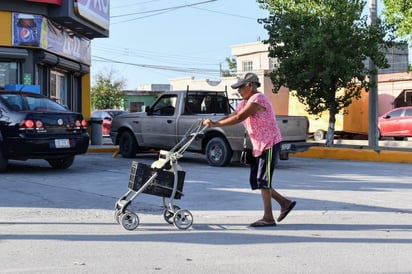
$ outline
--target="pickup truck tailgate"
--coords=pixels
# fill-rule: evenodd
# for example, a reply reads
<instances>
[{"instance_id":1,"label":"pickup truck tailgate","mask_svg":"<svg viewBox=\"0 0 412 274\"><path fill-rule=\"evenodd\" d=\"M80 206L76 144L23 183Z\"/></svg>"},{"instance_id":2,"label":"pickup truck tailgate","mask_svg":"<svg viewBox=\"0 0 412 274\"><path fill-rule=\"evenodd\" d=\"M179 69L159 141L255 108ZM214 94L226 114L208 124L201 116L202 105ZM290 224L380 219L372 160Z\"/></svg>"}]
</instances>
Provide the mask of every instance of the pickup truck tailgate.
<instances>
[{"instance_id":1,"label":"pickup truck tailgate","mask_svg":"<svg viewBox=\"0 0 412 274\"><path fill-rule=\"evenodd\" d=\"M277 115L277 121L284 140L284 141L288 142L302 141L306 142L308 138L308 134L309 124L308 118L303 116L287 116Z\"/></svg>"}]
</instances>

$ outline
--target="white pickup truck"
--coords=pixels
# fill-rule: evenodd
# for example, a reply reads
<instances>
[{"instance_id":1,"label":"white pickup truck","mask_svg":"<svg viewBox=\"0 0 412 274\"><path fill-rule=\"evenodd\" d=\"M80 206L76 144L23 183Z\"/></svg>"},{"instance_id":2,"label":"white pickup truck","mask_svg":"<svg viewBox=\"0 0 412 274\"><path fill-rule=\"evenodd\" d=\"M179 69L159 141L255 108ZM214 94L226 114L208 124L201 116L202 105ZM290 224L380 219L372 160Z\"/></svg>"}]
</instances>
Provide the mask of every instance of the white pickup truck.
<instances>
[{"instance_id":1,"label":"white pickup truck","mask_svg":"<svg viewBox=\"0 0 412 274\"><path fill-rule=\"evenodd\" d=\"M110 136L114 145L119 145L119 152L123 157L130 158L135 157L137 152L155 149L169 150L175 146L193 124L203 118L219 119L227 115L233 110L224 91L205 91L183 90L181 91L169 91L160 95L151 106L146 108L146 112L134 112L117 116L112 120ZM201 153L206 155L209 165L216 166L225 166L234 161L238 161L243 145L245 130L242 124L232 126L212 128L206 128L204 137L191 143L188 151ZM277 120L284 139L279 157L282 160L287 160L289 153L307 150L310 145L307 143L309 123L306 116L277 116Z\"/></svg>"}]
</instances>

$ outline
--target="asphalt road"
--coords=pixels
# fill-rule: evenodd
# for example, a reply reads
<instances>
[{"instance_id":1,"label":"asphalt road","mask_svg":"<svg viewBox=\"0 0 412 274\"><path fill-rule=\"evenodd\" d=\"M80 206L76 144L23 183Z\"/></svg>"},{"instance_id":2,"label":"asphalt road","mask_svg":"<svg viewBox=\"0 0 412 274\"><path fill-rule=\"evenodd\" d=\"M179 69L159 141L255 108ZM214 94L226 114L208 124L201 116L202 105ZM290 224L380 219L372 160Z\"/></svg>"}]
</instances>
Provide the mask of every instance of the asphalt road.
<instances>
[{"instance_id":1,"label":"asphalt road","mask_svg":"<svg viewBox=\"0 0 412 274\"><path fill-rule=\"evenodd\" d=\"M139 216L140 224L134 232L126 230L114 221L114 204L127 190L131 161L120 156L113 158L111 153L89 153L76 158L74 165L68 170L52 170L45 161L12 162L6 173L0 175L0 273L412 273L412 167L408 164L329 160L291 157L289 161L281 161L275 176L275 186L282 193L297 202L296 209L276 227L254 229L247 226L261 216L261 199L259 193L250 191L247 180L249 168L235 165L223 168L208 167L203 156L187 153L180 163L186 174L183 199L174 201L176 205L191 212L193 216L193 226L187 230L180 230L164 221L160 197L142 194L135 199L131 207ZM136 160L149 165L157 159L155 155L140 155ZM278 216L279 208L274 203L274 214Z\"/></svg>"}]
</instances>

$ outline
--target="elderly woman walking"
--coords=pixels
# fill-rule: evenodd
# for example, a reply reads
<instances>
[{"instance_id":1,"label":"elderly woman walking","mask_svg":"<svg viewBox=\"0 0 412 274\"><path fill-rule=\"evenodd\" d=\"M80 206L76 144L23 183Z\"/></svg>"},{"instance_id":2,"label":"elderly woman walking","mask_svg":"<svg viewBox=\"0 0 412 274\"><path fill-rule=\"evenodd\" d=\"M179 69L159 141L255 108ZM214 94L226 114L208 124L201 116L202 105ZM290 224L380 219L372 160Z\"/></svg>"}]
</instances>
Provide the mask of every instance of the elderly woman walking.
<instances>
[{"instance_id":1,"label":"elderly woman walking","mask_svg":"<svg viewBox=\"0 0 412 274\"><path fill-rule=\"evenodd\" d=\"M263 202L263 217L252 223L250 226L257 227L276 226L276 222L272 210L272 198L280 205L280 214L277 219L277 222L282 221L291 211L295 207L296 202L286 198L276 191L272 186L272 178L276 162L276 155L282 140L282 136L276 121L276 117L273 108L268 99L265 95L257 90L260 85L257 75L253 73L247 73L244 77L239 79L237 83L230 86L237 90L243 98L236 111L228 116L217 121L213 121L209 119L204 119L203 124L212 127L219 127L233 125L242 122L250 138L253 148L252 152L253 158L250 164L250 185L252 190L260 189Z\"/></svg>"}]
</instances>

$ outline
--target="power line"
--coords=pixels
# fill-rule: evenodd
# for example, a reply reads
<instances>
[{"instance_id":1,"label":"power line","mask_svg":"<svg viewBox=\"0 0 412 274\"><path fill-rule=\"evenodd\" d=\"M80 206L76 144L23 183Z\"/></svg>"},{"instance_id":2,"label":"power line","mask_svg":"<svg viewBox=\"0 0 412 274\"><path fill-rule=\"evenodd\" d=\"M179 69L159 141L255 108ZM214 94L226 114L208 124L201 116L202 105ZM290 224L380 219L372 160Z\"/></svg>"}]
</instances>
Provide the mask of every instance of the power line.
<instances>
[{"instance_id":1,"label":"power line","mask_svg":"<svg viewBox=\"0 0 412 274\"><path fill-rule=\"evenodd\" d=\"M238 18L241 18L253 20L257 20L257 18L255 18L239 15L223 12L217 11L212 10L203 8L195 7L191 7L191 8L200 10L209 12L219 14L230 16Z\"/></svg>"},{"instance_id":2,"label":"power line","mask_svg":"<svg viewBox=\"0 0 412 274\"><path fill-rule=\"evenodd\" d=\"M151 3L161 1L163 0L151 0L149 1L142 2L136 3L130 3L126 5L123 5L111 7L111 10L115 9L119 9L120 8L133 6L137 4L141 5L142 4Z\"/></svg>"},{"instance_id":3,"label":"power line","mask_svg":"<svg viewBox=\"0 0 412 274\"><path fill-rule=\"evenodd\" d=\"M92 48L103 54L109 54L119 56L126 56L130 61L130 58L141 58L154 61L160 61L163 63L170 63L177 64L175 63L186 64L200 64L206 66L213 66L217 63L211 63L209 58L202 58L198 56L193 56L174 54L169 53L165 52L156 52L141 50L130 48L122 48L121 45L108 45L110 46L97 45ZM98 52L96 55L99 55ZM92 56L95 56L93 53Z\"/></svg>"},{"instance_id":4,"label":"power line","mask_svg":"<svg viewBox=\"0 0 412 274\"><path fill-rule=\"evenodd\" d=\"M126 62L115 60L97 56L94 57L99 59L96 59L93 61L107 62L121 64L154 69L163 70L174 71L178 72L193 73L203 74L218 75L220 74L220 70L216 69L209 69L195 68L187 67L189 68L179 67L166 66L158 65L141 64Z\"/></svg>"},{"instance_id":5,"label":"power line","mask_svg":"<svg viewBox=\"0 0 412 274\"><path fill-rule=\"evenodd\" d=\"M111 18L117 18L135 15L151 13L153 13L148 15L135 18L121 21L113 23L113 24L117 24L122 23L133 21L140 19L149 17L161 14L183 8L197 6L195 5L200 5L208 3L218 1L216 0L210 0L206 1L200 2L189 4L178 6L166 8L154 10L134 13L111 16Z\"/></svg>"},{"instance_id":6,"label":"power line","mask_svg":"<svg viewBox=\"0 0 412 274\"><path fill-rule=\"evenodd\" d=\"M207 1L190 4L183 5L172 7L164 8L155 10L140 12L125 14L113 16L110 17L112 18L116 18L128 16L135 15L150 13L163 11L172 10L188 7L207 3L216 1L218 0L209 0Z\"/></svg>"}]
</instances>

